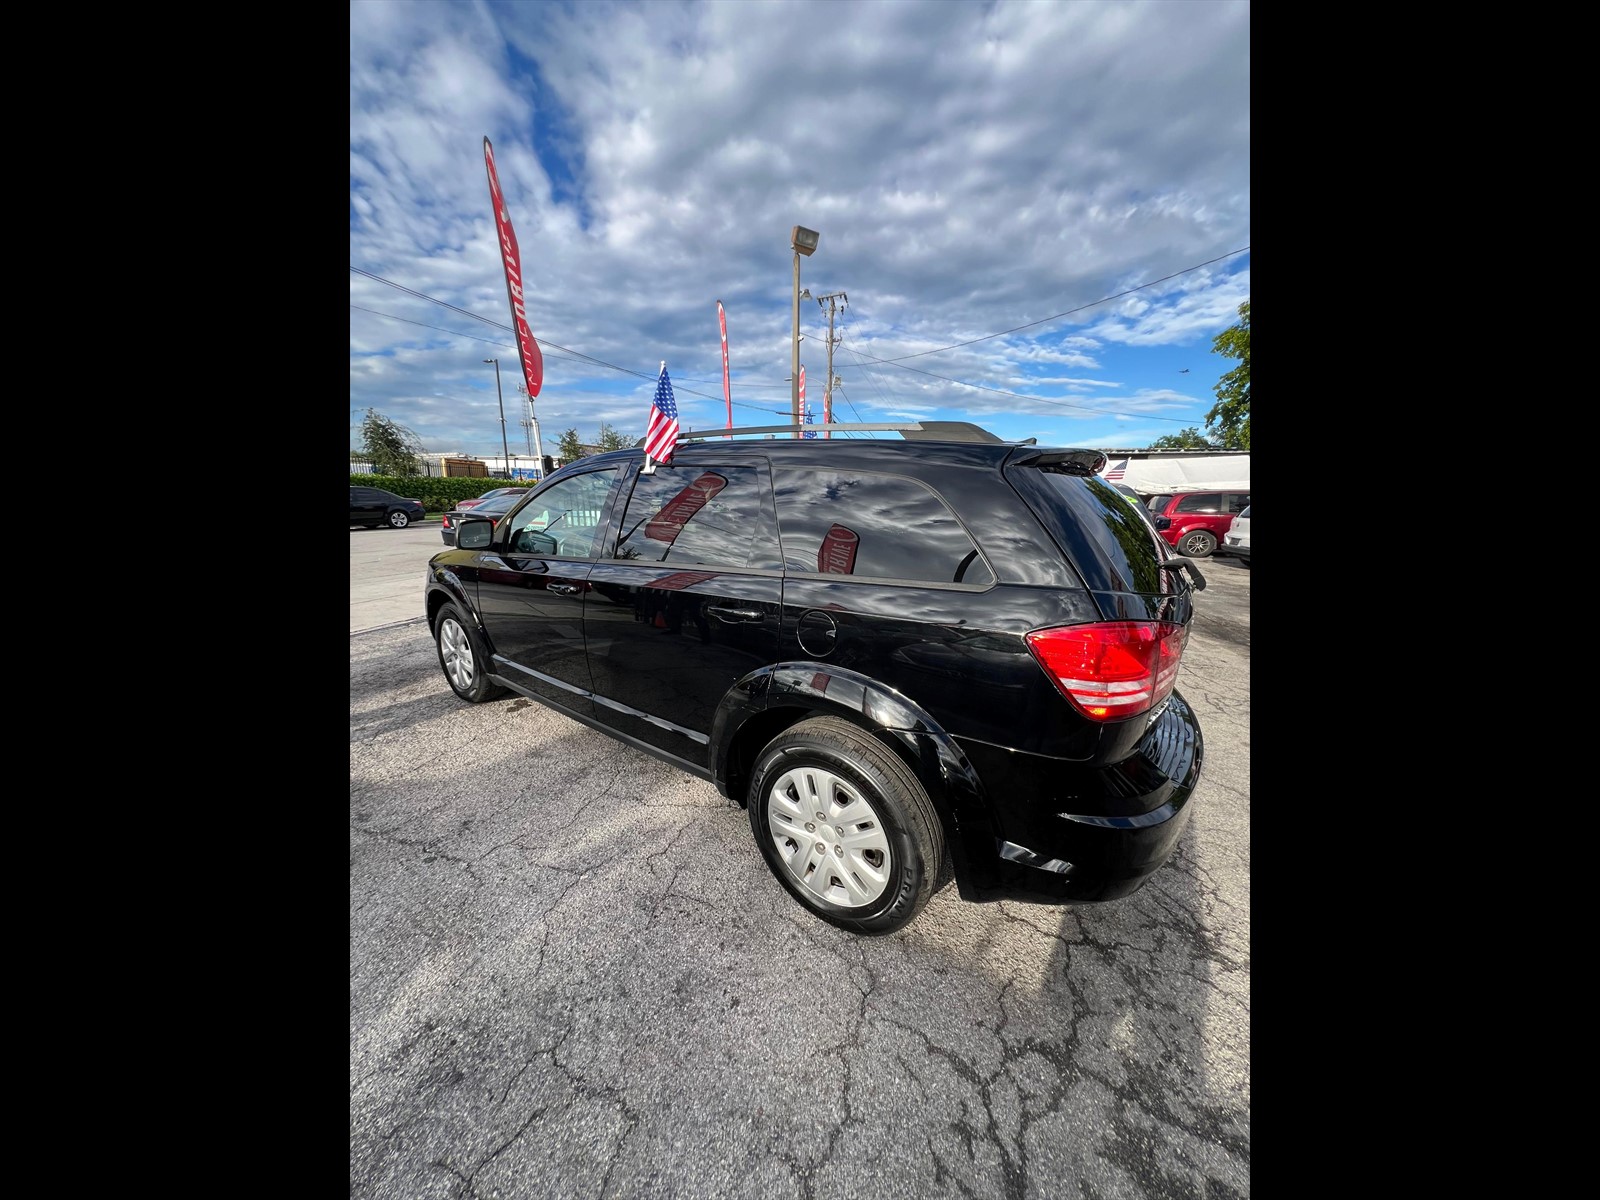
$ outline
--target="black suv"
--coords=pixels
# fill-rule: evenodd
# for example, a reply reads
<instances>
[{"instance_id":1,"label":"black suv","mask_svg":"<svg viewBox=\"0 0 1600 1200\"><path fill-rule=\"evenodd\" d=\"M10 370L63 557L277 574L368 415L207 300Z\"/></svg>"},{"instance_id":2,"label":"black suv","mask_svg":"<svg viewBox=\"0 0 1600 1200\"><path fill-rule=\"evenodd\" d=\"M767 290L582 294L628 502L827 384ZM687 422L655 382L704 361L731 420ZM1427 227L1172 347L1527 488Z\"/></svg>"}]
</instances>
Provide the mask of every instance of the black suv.
<instances>
[{"instance_id":1,"label":"black suv","mask_svg":"<svg viewBox=\"0 0 1600 1200\"><path fill-rule=\"evenodd\" d=\"M1174 688L1201 577L1190 561L1172 555L1141 512L1098 476L1101 452L1001 442L973 426L967 435L896 426L906 439L710 439L684 434L669 465L647 465L639 448L591 456L557 471L496 522L463 513L454 548L433 556L426 571L425 610L445 676L458 697L475 704L514 691L704 778L747 810L756 842L777 880L813 913L845 929L884 934L908 923L951 872L963 898L1103 901L1133 893L1171 854L1187 821L1204 754L1197 715Z\"/></svg>"}]
</instances>

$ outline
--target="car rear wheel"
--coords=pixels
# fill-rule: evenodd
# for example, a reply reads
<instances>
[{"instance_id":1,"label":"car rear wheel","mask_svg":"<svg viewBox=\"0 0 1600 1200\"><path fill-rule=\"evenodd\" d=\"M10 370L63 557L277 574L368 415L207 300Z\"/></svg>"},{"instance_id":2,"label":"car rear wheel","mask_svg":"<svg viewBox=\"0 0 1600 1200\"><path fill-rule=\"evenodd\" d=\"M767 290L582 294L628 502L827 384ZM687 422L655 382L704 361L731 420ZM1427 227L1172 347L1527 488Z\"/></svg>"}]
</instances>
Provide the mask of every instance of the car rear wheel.
<instances>
[{"instance_id":1,"label":"car rear wheel","mask_svg":"<svg viewBox=\"0 0 1600 1200\"><path fill-rule=\"evenodd\" d=\"M388 518L388 522L391 527L398 529L406 528L411 522L409 514L403 511L396 510L389 513Z\"/></svg>"},{"instance_id":2,"label":"car rear wheel","mask_svg":"<svg viewBox=\"0 0 1600 1200\"><path fill-rule=\"evenodd\" d=\"M751 827L770 870L791 895L816 915L842 928L869 934L887 934L905 926L921 911L944 875L945 846L937 813L919 780L899 758L864 731L840 718L827 716L804 719L768 744L754 764L748 796Z\"/></svg>"},{"instance_id":3,"label":"car rear wheel","mask_svg":"<svg viewBox=\"0 0 1600 1200\"><path fill-rule=\"evenodd\" d=\"M1203 558L1209 556L1217 546L1217 538L1206 530L1196 530L1182 536L1179 543L1180 554L1194 558Z\"/></svg>"},{"instance_id":4,"label":"car rear wheel","mask_svg":"<svg viewBox=\"0 0 1600 1200\"><path fill-rule=\"evenodd\" d=\"M439 662L452 689L458 697L470 703L481 703L505 695L505 688L490 681L487 672L489 658L485 645L471 624L453 604L443 608L437 617L435 635Z\"/></svg>"}]
</instances>

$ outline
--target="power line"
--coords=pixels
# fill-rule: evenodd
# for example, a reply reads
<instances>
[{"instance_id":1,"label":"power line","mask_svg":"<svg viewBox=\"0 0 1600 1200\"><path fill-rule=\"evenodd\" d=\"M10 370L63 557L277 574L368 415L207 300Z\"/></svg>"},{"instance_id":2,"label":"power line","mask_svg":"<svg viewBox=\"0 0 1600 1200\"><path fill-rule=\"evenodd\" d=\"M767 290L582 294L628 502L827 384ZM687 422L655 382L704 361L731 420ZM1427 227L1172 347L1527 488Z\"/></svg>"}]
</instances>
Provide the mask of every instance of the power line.
<instances>
[{"instance_id":1,"label":"power line","mask_svg":"<svg viewBox=\"0 0 1600 1200\"><path fill-rule=\"evenodd\" d=\"M904 365L900 360L886 360L863 355L853 349L853 345L847 345L847 349L859 360L867 360L884 365L894 365L901 369L921 374L959 386L992 392L1009 397L1105 415L1124 417L1132 415L1126 412L1100 409L1065 401L1052 400L1037 396L1032 396L965 382ZM1175 423L1182 425L1193 424L1194 418L1183 419L1141 414L1139 418Z\"/></svg>"},{"instance_id":2,"label":"power line","mask_svg":"<svg viewBox=\"0 0 1600 1200\"><path fill-rule=\"evenodd\" d=\"M513 332L510 326L458 307L367 271L351 266L351 271L362 275L416 297L442 306L509 333ZM534 338L541 347L548 347L566 354L580 361L654 382L657 376L623 367L565 347L541 338ZM787 409L771 409L733 400L733 404L779 415L787 413ZM679 389L675 380L675 390L681 390L702 398L714 401L722 398L688 388ZM414 324L423 324L367 309L360 310ZM471 335L456 334L460 336L485 341L490 339L475 338ZM780 386L776 385L744 385L749 386ZM425 328L440 328L424 325ZM499 346L505 343L491 343ZM361 308L352 304L351 308ZM441 332L454 332L440 329Z\"/></svg>"},{"instance_id":3,"label":"power line","mask_svg":"<svg viewBox=\"0 0 1600 1200\"><path fill-rule=\"evenodd\" d=\"M933 354L982 342L1060 319L1132 294L1248 251L1251 247L1247 246L1154 280L1139 285L1052 316L999 332L937 348L891 359L873 359L878 362L895 364L914 358Z\"/></svg>"},{"instance_id":4,"label":"power line","mask_svg":"<svg viewBox=\"0 0 1600 1200\"><path fill-rule=\"evenodd\" d=\"M882 359L856 351L850 346L850 352L860 361L895 366L955 385L1023 400L1103 415L1128 416L1126 412L1102 409L974 384L903 365L905 361L989 340L1065 317L1134 293L1248 251L1251 247L1247 246L1231 252L1058 314L993 334L913 354L890 359ZM387 285L413 296L442 306L509 333L513 332L510 326L453 305L352 265L351 271ZM534 338L540 346L548 346L581 361L650 381L657 376L610 363L540 338ZM1192 423L1193 418L1182 419L1143 414L1140 418L1180 424ZM733 404L783 416L788 410L772 409L733 400ZM689 394L713 401L721 398L689 388L682 388ZM780 386L780 385L746 385L745 386Z\"/></svg>"}]
</instances>

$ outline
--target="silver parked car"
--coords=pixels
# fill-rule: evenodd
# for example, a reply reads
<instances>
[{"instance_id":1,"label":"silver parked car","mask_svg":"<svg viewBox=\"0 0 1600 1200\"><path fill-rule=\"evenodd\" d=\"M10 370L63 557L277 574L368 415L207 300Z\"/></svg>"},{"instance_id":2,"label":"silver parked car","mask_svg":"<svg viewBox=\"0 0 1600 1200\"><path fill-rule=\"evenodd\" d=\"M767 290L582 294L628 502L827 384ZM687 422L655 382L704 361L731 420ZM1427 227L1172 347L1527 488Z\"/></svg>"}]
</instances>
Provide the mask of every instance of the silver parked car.
<instances>
[{"instance_id":1,"label":"silver parked car","mask_svg":"<svg viewBox=\"0 0 1600 1200\"><path fill-rule=\"evenodd\" d=\"M1249 567L1251 562L1250 525L1251 505L1246 505L1233 519L1222 541L1213 552L1213 557L1234 557L1243 567Z\"/></svg>"}]
</instances>

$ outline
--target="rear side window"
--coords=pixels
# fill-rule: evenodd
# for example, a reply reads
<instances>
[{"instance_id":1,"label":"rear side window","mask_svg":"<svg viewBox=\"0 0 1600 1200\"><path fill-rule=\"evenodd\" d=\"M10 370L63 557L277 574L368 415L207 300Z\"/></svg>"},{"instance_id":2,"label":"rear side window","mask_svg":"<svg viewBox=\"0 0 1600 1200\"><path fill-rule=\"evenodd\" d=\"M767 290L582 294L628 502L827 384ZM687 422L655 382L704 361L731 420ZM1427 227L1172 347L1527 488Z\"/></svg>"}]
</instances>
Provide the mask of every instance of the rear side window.
<instances>
[{"instance_id":1,"label":"rear side window","mask_svg":"<svg viewBox=\"0 0 1600 1200\"><path fill-rule=\"evenodd\" d=\"M778 468L772 472L785 569L790 572L845 575L862 578L989 586L995 578L970 536L943 500L924 484L909 478L856 470L804 470Z\"/></svg>"},{"instance_id":2,"label":"rear side window","mask_svg":"<svg viewBox=\"0 0 1600 1200\"><path fill-rule=\"evenodd\" d=\"M1237 514L1248 508L1250 503L1250 494L1228 494L1227 499L1229 512Z\"/></svg>"},{"instance_id":3,"label":"rear side window","mask_svg":"<svg viewBox=\"0 0 1600 1200\"><path fill-rule=\"evenodd\" d=\"M1050 531L1088 585L1097 590L1159 594L1176 592L1180 587L1160 565L1164 560L1163 544L1151 520L1100 477L1086 477L1030 466L1007 469L1006 475Z\"/></svg>"},{"instance_id":4,"label":"rear side window","mask_svg":"<svg viewBox=\"0 0 1600 1200\"><path fill-rule=\"evenodd\" d=\"M1221 506L1222 497L1218 494L1197 493L1185 496L1181 498L1174 511L1178 513L1207 513L1214 514L1222 511Z\"/></svg>"},{"instance_id":5,"label":"rear side window","mask_svg":"<svg viewBox=\"0 0 1600 1200\"><path fill-rule=\"evenodd\" d=\"M659 467L651 475L639 474L624 514L614 555L615 559L774 570L778 561L778 544L769 509L764 511L765 470L747 466L713 466L709 467Z\"/></svg>"}]
</instances>

